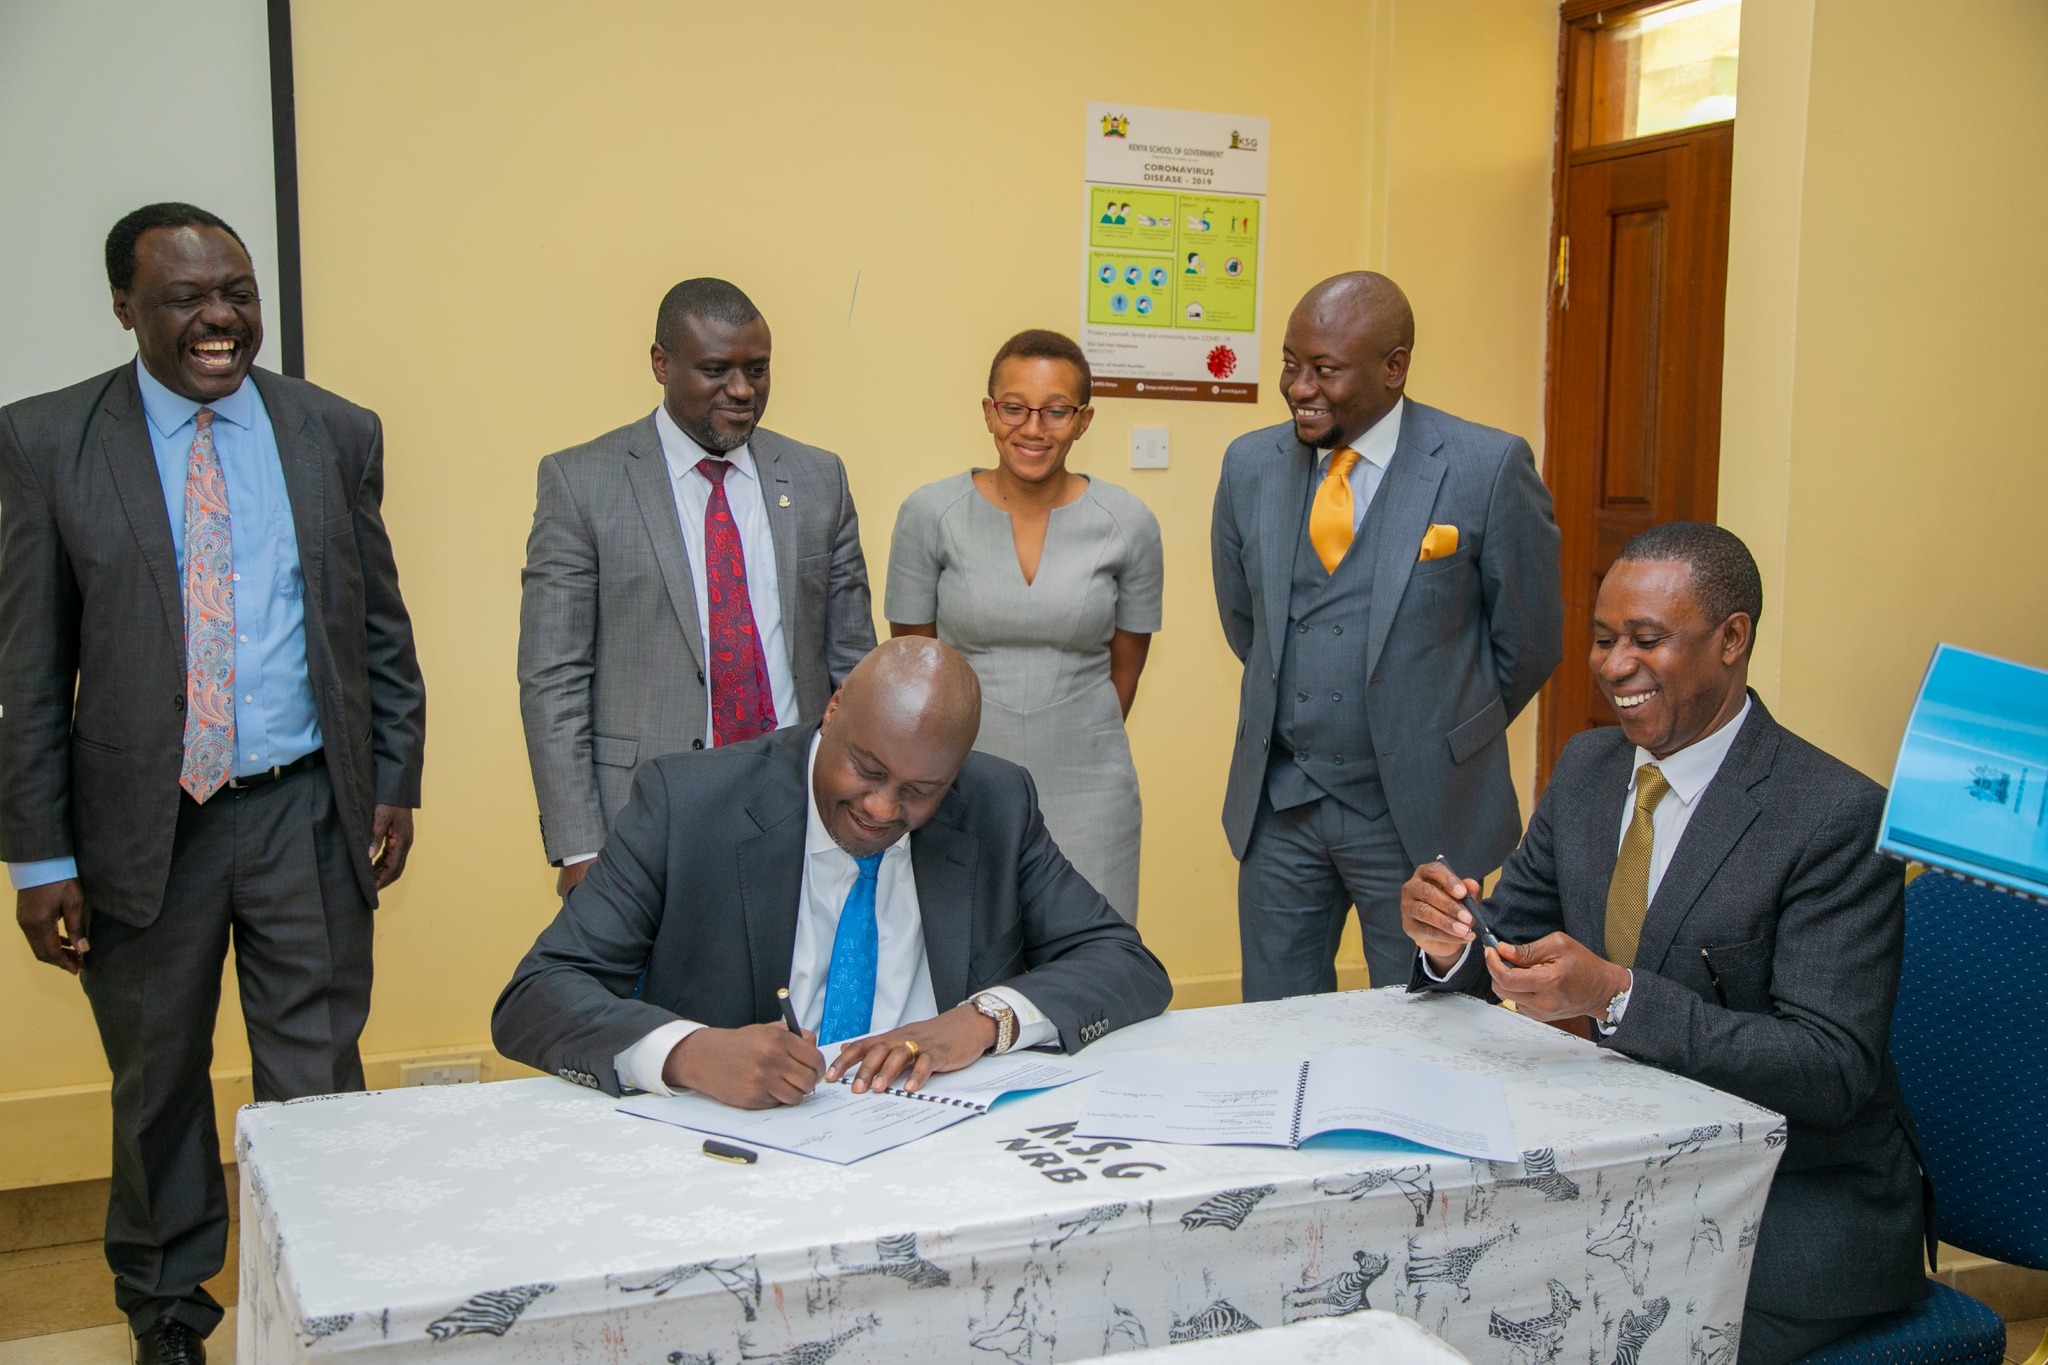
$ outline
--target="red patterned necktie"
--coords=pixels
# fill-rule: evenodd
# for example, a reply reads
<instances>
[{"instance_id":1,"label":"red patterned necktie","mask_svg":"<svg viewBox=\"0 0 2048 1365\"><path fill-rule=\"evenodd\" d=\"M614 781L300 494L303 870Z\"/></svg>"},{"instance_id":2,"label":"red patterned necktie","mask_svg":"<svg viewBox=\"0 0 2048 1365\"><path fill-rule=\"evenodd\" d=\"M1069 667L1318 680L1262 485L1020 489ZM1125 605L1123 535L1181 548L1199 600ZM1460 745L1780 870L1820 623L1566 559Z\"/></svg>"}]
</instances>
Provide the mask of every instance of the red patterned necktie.
<instances>
[{"instance_id":1,"label":"red patterned necktie","mask_svg":"<svg viewBox=\"0 0 2048 1365\"><path fill-rule=\"evenodd\" d=\"M235 741L233 693L235 674L234 599L230 513L223 472L217 458L212 435L213 412L202 407L195 416L195 435L189 453L184 496L184 547L183 600L186 642L186 706L180 786L202 804L224 784L230 772Z\"/></svg>"},{"instance_id":2,"label":"red patterned necktie","mask_svg":"<svg viewBox=\"0 0 2048 1365\"><path fill-rule=\"evenodd\" d=\"M708 673L715 745L721 746L751 739L778 727L763 651L751 606L742 541L723 484L731 467L727 461L706 457L695 468L712 484L704 521L709 644Z\"/></svg>"}]
</instances>

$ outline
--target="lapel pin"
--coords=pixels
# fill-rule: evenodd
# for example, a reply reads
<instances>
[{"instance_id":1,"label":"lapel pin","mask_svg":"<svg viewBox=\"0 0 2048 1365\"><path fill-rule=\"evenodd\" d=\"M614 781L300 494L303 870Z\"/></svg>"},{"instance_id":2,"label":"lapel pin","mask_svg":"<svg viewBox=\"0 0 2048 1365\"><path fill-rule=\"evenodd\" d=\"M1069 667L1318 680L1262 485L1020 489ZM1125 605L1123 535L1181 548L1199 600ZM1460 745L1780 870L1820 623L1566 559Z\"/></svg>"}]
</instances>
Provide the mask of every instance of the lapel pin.
<instances>
[{"instance_id":1,"label":"lapel pin","mask_svg":"<svg viewBox=\"0 0 2048 1365\"><path fill-rule=\"evenodd\" d=\"M779 495L778 502L778 507L783 508L787 508L791 506L790 499L787 494Z\"/></svg>"}]
</instances>

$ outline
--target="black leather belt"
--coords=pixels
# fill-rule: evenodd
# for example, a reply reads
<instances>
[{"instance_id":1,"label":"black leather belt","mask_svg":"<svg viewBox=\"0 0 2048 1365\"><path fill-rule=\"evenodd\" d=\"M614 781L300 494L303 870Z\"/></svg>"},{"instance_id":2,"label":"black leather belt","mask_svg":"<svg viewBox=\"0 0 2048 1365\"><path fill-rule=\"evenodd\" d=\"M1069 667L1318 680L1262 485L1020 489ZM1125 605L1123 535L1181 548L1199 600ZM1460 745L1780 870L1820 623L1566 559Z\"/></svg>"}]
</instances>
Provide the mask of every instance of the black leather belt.
<instances>
[{"instance_id":1,"label":"black leather belt","mask_svg":"<svg viewBox=\"0 0 2048 1365\"><path fill-rule=\"evenodd\" d=\"M284 778L320 766L324 763L324 749L317 749L288 764L275 766L269 769L245 776L231 778L224 784L228 789L243 790L268 785Z\"/></svg>"}]
</instances>

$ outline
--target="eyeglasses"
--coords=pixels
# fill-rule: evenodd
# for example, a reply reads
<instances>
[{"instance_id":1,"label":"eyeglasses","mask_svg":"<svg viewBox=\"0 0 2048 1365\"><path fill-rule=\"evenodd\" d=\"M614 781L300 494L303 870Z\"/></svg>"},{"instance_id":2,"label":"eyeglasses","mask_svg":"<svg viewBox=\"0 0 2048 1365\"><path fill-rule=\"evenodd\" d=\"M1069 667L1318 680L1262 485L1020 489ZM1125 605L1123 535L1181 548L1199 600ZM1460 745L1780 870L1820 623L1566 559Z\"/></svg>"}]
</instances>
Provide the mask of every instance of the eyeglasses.
<instances>
[{"instance_id":1,"label":"eyeglasses","mask_svg":"<svg viewBox=\"0 0 2048 1365\"><path fill-rule=\"evenodd\" d=\"M1081 409L1070 405L1051 405L1035 407L1013 402L998 402L993 404L995 413L1007 427L1022 427L1034 413L1039 415L1043 428L1048 431L1060 431L1072 424Z\"/></svg>"}]
</instances>

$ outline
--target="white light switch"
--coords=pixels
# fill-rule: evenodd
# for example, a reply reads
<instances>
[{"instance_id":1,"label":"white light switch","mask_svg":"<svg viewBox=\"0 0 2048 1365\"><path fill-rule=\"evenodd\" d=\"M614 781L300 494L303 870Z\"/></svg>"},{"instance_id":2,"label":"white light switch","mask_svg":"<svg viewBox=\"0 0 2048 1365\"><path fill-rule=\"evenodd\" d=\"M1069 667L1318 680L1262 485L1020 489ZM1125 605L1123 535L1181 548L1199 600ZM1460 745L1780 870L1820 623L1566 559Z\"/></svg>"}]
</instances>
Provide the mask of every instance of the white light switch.
<instances>
[{"instance_id":1,"label":"white light switch","mask_svg":"<svg viewBox=\"0 0 2048 1365\"><path fill-rule=\"evenodd\" d=\"M1169 464L1169 429L1165 427L1131 428L1130 437L1130 466L1134 469L1166 469Z\"/></svg>"}]
</instances>

